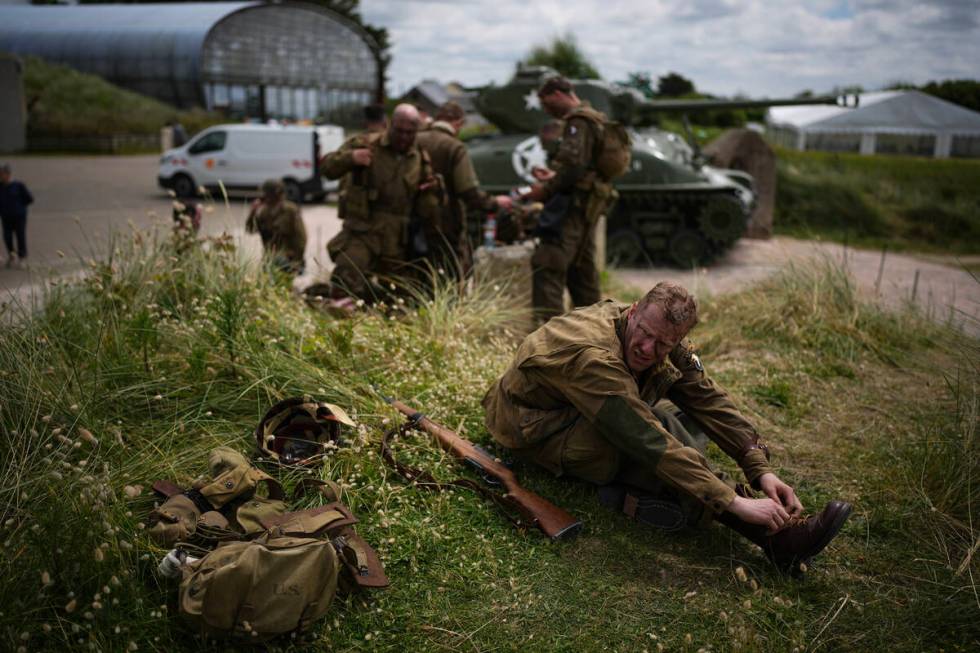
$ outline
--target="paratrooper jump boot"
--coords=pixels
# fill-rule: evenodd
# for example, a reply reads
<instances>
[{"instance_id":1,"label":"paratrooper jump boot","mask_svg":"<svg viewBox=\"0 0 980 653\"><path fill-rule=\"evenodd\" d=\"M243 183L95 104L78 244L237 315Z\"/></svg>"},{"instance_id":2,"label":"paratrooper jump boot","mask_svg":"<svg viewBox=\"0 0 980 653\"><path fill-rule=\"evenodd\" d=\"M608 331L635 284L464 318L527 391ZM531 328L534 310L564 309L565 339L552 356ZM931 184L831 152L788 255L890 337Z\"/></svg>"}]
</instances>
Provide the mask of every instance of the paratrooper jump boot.
<instances>
[{"instance_id":1,"label":"paratrooper jump boot","mask_svg":"<svg viewBox=\"0 0 980 653\"><path fill-rule=\"evenodd\" d=\"M839 532L852 510L851 504L837 500L828 502L822 512L816 515L792 518L776 533L768 535L766 527L747 523L729 512L723 512L714 518L762 548L766 556L780 570L797 578L803 575L802 564L809 564L813 557L820 553Z\"/></svg>"}]
</instances>

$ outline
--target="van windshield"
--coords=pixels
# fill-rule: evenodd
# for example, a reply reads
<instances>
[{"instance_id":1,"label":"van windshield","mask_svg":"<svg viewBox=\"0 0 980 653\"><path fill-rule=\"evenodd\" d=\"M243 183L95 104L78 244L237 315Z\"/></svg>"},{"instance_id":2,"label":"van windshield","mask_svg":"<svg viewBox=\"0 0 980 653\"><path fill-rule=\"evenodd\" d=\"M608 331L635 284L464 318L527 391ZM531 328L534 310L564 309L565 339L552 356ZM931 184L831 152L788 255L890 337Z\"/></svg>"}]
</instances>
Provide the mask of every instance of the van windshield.
<instances>
[{"instance_id":1,"label":"van windshield","mask_svg":"<svg viewBox=\"0 0 980 653\"><path fill-rule=\"evenodd\" d=\"M197 139L188 149L189 154L197 154L201 153L219 151L224 149L227 137L227 132L223 131L212 131Z\"/></svg>"}]
</instances>

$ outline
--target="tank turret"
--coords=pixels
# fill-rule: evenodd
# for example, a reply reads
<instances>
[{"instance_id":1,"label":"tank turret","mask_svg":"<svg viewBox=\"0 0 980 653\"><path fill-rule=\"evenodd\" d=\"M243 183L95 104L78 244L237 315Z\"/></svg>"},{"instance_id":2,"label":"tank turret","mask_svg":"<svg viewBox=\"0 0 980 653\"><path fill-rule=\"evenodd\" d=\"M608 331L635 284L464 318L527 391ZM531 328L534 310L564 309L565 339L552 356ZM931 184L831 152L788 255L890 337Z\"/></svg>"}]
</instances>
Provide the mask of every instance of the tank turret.
<instances>
[{"instance_id":1,"label":"tank turret","mask_svg":"<svg viewBox=\"0 0 980 653\"><path fill-rule=\"evenodd\" d=\"M654 126L656 114L664 112L687 112L709 109L761 108L779 105L840 104L844 101L837 97L749 100L650 100L634 89L599 80L571 80L577 97L629 128L633 143L632 159L629 171L614 182L621 197L607 221L607 260L618 265L645 265L662 260L685 267L707 263L731 246L744 232L755 201L752 178L745 172L706 166L699 155L682 137ZM520 66L511 80L504 86L489 86L480 91L475 101L476 107L502 134L468 140L471 156L483 186L494 192L504 192L515 186L535 182L530 170L547 164L547 155L538 135L542 127L554 120L542 109L536 92L545 78L557 74L550 68L537 66Z\"/></svg>"}]
</instances>

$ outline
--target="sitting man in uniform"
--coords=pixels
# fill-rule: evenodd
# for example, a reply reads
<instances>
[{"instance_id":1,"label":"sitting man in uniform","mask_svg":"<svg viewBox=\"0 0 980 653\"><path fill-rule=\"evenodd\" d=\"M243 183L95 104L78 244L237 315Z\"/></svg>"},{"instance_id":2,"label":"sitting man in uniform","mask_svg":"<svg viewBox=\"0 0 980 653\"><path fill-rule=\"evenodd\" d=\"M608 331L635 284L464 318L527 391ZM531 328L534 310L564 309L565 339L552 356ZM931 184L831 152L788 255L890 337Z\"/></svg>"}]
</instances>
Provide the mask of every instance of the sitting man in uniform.
<instances>
[{"instance_id":1,"label":"sitting man in uniform","mask_svg":"<svg viewBox=\"0 0 980 653\"><path fill-rule=\"evenodd\" d=\"M395 108L388 128L385 132L360 134L349 139L336 151L326 155L321 163L321 173L329 179L346 177L338 211L343 222L342 231L326 245L334 266L330 281L332 299L344 301L352 297L371 301L377 299L378 288L372 284L372 277L391 277L409 274L414 255L410 243L412 233L420 228L419 223L429 219L440 210L440 200L428 156L415 140L421 120L417 111L411 104L401 104Z\"/></svg>"},{"instance_id":2,"label":"sitting man in uniform","mask_svg":"<svg viewBox=\"0 0 980 653\"><path fill-rule=\"evenodd\" d=\"M302 274L305 266L304 257L307 238L305 227L298 206L292 202L285 200L285 188L282 181L275 179L269 179L262 184L262 197L253 202L246 223L246 232L251 233L258 232L261 237L265 254L277 269L289 274Z\"/></svg>"},{"instance_id":3,"label":"sitting man in uniform","mask_svg":"<svg viewBox=\"0 0 980 653\"><path fill-rule=\"evenodd\" d=\"M837 534L851 511L850 504L832 500L819 515L803 518L803 508L793 488L781 480L770 467L768 450L725 392L707 374L686 335L697 322L697 306L693 297L681 286L662 281L632 306L606 300L552 319L524 339L511 366L483 397L487 428L497 442L513 451L518 458L536 463L555 474L572 476L600 485L600 500L642 521L669 530L713 517L759 546L779 569L795 574ZM739 464L751 487L764 492L764 498L755 498L747 487L735 484L708 466L701 430Z\"/></svg>"}]
</instances>

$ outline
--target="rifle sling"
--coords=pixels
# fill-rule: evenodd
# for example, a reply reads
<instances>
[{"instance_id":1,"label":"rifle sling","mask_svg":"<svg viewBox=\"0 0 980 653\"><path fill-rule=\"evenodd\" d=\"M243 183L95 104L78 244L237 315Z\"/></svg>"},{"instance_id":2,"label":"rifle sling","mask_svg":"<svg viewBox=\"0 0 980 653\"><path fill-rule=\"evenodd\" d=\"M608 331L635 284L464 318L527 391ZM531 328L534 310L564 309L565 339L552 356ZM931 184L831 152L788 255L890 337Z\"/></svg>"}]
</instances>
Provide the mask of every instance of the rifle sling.
<instances>
[{"instance_id":1,"label":"rifle sling","mask_svg":"<svg viewBox=\"0 0 980 653\"><path fill-rule=\"evenodd\" d=\"M403 436L410 430L423 430L418 426L422 413L416 413L404 423L397 427L388 430L382 437L381 452L383 460L409 483L428 490L439 492L457 487L468 489L495 504L512 524L522 531L535 521L517 503L505 495L493 492L477 482L463 478L444 483L439 481L427 471L411 467L397 460L391 447L391 441L397 436Z\"/></svg>"}]
</instances>

